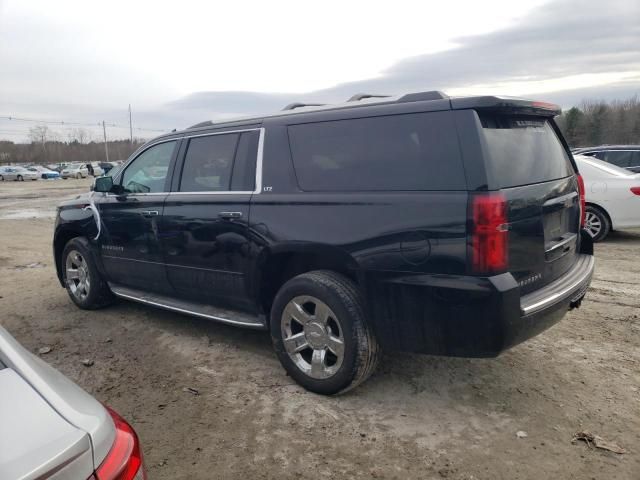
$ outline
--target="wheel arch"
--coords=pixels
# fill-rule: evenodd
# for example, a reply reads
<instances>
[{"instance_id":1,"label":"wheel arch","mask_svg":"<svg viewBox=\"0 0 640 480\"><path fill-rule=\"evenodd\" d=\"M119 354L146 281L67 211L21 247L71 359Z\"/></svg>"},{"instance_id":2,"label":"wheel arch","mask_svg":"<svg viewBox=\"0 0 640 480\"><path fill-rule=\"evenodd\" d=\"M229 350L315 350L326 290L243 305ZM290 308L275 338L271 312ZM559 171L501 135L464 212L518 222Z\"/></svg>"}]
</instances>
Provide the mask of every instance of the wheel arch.
<instances>
[{"instance_id":1,"label":"wheel arch","mask_svg":"<svg viewBox=\"0 0 640 480\"><path fill-rule=\"evenodd\" d=\"M61 228L57 230L54 236L53 247L54 258L57 276L61 286L65 287L64 283L62 267L62 253L67 243L74 238L85 236L83 232L80 229L72 227L65 228Z\"/></svg>"},{"instance_id":2,"label":"wheel arch","mask_svg":"<svg viewBox=\"0 0 640 480\"><path fill-rule=\"evenodd\" d=\"M263 250L255 263L253 276L254 282L253 288L254 296L268 320L271 305L275 296L282 285L295 276L314 270L330 270L343 274L358 284L358 265L354 258L347 252L337 247L325 244L305 242L281 245Z\"/></svg>"},{"instance_id":3,"label":"wheel arch","mask_svg":"<svg viewBox=\"0 0 640 480\"><path fill-rule=\"evenodd\" d=\"M588 207L590 206L599 210L606 216L610 224L611 230L612 232L615 228L615 226L611 216L608 211L604 207L597 203L588 201L587 200L586 205Z\"/></svg>"}]
</instances>

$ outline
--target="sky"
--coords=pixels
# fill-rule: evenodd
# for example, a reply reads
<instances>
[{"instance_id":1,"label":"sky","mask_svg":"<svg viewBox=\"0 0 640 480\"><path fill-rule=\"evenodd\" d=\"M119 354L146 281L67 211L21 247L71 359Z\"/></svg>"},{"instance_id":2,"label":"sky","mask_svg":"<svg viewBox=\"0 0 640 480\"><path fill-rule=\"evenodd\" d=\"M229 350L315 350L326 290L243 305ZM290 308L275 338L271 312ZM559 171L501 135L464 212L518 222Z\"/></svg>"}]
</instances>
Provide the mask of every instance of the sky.
<instances>
[{"instance_id":1,"label":"sky","mask_svg":"<svg viewBox=\"0 0 640 480\"><path fill-rule=\"evenodd\" d=\"M62 125L47 124L65 140L74 128L85 128L97 140L103 135L98 123L105 120L109 139L128 137L128 105L132 105L134 136L149 138L205 120L216 120L276 111L292 101L341 102L358 92L392 94L439 89L450 95L491 94L524 96L555 102L568 109L586 99L623 99L640 94L640 0L546 0L508 1L502 0L429 2L423 1L260 1L224 2L183 0L179 2L137 0L101 2L82 1L0 0L0 139L26 141L29 129L37 123L12 118L66 122Z\"/></svg>"}]
</instances>

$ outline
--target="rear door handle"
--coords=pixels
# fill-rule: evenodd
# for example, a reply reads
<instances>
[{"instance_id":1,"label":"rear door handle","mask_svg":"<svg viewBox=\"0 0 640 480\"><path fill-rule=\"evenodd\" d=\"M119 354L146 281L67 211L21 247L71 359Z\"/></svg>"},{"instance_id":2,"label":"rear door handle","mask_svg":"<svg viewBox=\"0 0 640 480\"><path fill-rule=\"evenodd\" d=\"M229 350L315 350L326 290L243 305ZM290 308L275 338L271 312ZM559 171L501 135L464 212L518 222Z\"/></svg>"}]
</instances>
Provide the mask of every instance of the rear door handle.
<instances>
[{"instance_id":1,"label":"rear door handle","mask_svg":"<svg viewBox=\"0 0 640 480\"><path fill-rule=\"evenodd\" d=\"M145 211L141 211L143 212L141 214L145 217L159 216L159 211L153 210L149 210Z\"/></svg>"},{"instance_id":2,"label":"rear door handle","mask_svg":"<svg viewBox=\"0 0 640 480\"><path fill-rule=\"evenodd\" d=\"M225 219L237 219L242 217L242 212L219 212L218 217Z\"/></svg>"}]
</instances>

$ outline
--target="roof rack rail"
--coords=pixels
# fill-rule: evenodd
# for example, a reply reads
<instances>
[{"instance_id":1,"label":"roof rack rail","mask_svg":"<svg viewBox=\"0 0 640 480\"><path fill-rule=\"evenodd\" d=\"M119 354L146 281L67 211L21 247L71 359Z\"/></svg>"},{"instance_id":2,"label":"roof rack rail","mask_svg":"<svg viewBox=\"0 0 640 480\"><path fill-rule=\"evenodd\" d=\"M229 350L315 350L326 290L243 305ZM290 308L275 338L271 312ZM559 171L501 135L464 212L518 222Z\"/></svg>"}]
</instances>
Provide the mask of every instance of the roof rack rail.
<instances>
[{"instance_id":1,"label":"roof rack rail","mask_svg":"<svg viewBox=\"0 0 640 480\"><path fill-rule=\"evenodd\" d=\"M317 103L303 103L295 102L287 105L282 109L283 111L292 110L298 108L312 106L323 106L327 104Z\"/></svg>"},{"instance_id":2,"label":"roof rack rail","mask_svg":"<svg viewBox=\"0 0 640 480\"><path fill-rule=\"evenodd\" d=\"M435 91L430 91L411 93L404 95L397 100L398 103L407 102L425 101L446 99L450 97L441 91L433 90Z\"/></svg>"},{"instance_id":3,"label":"roof rack rail","mask_svg":"<svg viewBox=\"0 0 640 480\"><path fill-rule=\"evenodd\" d=\"M390 95L376 94L358 93L349 98L347 101L348 102L360 101L360 100L368 98L385 98L390 97Z\"/></svg>"}]
</instances>

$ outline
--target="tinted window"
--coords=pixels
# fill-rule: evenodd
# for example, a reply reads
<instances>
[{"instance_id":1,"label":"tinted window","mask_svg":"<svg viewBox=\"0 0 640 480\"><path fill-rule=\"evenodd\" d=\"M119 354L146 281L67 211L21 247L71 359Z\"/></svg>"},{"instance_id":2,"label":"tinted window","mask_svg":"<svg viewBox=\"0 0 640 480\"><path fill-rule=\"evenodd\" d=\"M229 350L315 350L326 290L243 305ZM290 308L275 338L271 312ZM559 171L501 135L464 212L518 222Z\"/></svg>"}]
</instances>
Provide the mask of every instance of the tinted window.
<instances>
[{"instance_id":1,"label":"tinted window","mask_svg":"<svg viewBox=\"0 0 640 480\"><path fill-rule=\"evenodd\" d=\"M308 191L366 191L389 190L453 190L466 188L453 121L449 115L440 113L420 113L295 125L289 127L289 138L295 170L300 187Z\"/></svg>"},{"instance_id":2,"label":"tinted window","mask_svg":"<svg viewBox=\"0 0 640 480\"><path fill-rule=\"evenodd\" d=\"M123 174L121 183L126 193L155 193L165 191L165 183L169 166L176 143L176 141L171 141L156 145L146 150L136 158L132 162L126 169Z\"/></svg>"},{"instance_id":3,"label":"tinted window","mask_svg":"<svg viewBox=\"0 0 640 480\"><path fill-rule=\"evenodd\" d=\"M619 151L611 150L605 152L604 160L617 166L624 168L630 166L633 152L629 151Z\"/></svg>"},{"instance_id":4,"label":"tinted window","mask_svg":"<svg viewBox=\"0 0 640 480\"><path fill-rule=\"evenodd\" d=\"M253 191L255 188L255 177L259 132L256 131L242 133L239 141L235 160L233 170L231 186L231 190L238 191Z\"/></svg>"},{"instance_id":5,"label":"tinted window","mask_svg":"<svg viewBox=\"0 0 640 480\"><path fill-rule=\"evenodd\" d=\"M494 115L480 117L486 142L488 157L486 161L492 177L499 187L503 188L536 183L567 177L574 173L569 157L548 120L541 118Z\"/></svg>"},{"instance_id":6,"label":"tinted window","mask_svg":"<svg viewBox=\"0 0 640 480\"><path fill-rule=\"evenodd\" d=\"M191 138L189 142L184 162L179 190L183 192L222 191L230 191L230 185L234 158L240 135L236 134L225 134Z\"/></svg>"},{"instance_id":7,"label":"tinted window","mask_svg":"<svg viewBox=\"0 0 640 480\"><path fill-rule=\"evenodd\" d=\"M640 151L635 151L634 150L633 155L631 162L631 166L633 167L637 167L640 166Z\"/></svg>"}]
</instances>

